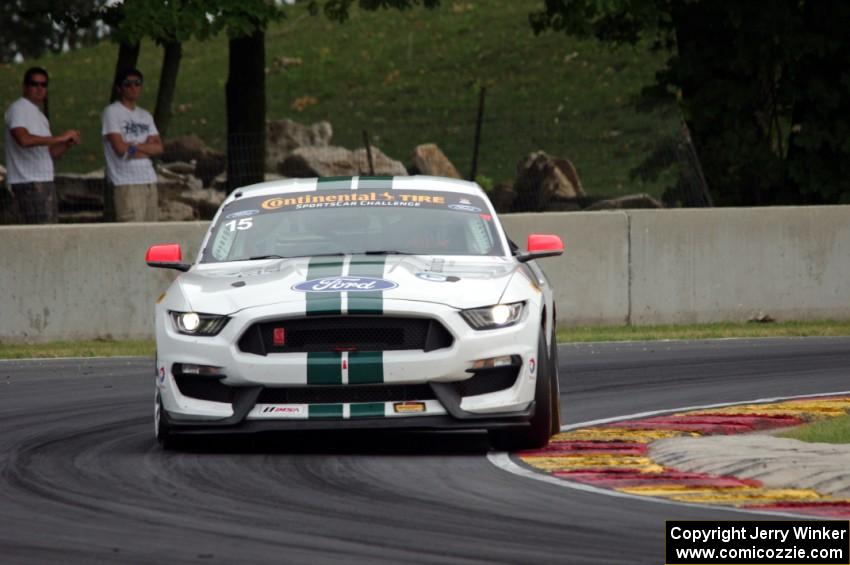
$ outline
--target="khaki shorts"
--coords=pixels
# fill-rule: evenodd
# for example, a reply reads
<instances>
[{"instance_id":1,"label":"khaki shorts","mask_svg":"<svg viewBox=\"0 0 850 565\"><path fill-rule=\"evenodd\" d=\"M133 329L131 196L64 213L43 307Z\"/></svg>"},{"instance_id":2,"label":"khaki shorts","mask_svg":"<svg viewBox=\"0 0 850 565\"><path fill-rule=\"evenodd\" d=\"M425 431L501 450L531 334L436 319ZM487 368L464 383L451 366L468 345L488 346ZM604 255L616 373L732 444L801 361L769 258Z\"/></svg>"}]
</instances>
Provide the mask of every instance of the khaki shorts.
<instances>
[{"instance_id":1,"label":"khaki shorts","mask_svg":"<svg viewBox=\"0 0 850 565\"><path fill-rule=\"evenodd\" d=\"M115 221L120 222L151 222L158 221L158 193L156 183L144 184L115 186L113 190L114 197Z\"/></svg>"}]
</instances>

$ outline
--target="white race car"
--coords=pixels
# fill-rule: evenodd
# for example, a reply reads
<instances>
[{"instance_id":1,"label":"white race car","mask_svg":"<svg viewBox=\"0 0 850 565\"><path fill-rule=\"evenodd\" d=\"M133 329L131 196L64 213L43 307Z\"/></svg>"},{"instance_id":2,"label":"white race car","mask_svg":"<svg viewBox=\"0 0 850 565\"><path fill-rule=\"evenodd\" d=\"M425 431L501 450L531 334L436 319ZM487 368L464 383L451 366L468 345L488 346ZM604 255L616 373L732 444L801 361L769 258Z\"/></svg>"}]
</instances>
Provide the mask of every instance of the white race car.
<instances>
[{"instance_id":1,"label":"white race car","mask_svg":"<svg viewBox=\"0 0 850 565\"><path fill-rule=\"evenodd\" d=\"M195 263L183 263L179 244L153 245L145 257L149 266L183 270L156 305L156 353L155 434L164 448L198 434L347 428L486 429L496 449L541 448L559 428L559 397L554 305L551 286L533 259L562 254L564 245L556 235L530 235L526 252L509 242L485 193L475 183L435 177L360 177L278 180L237 189L225 200L212 222Z\"/></svg>"}]
</instances>

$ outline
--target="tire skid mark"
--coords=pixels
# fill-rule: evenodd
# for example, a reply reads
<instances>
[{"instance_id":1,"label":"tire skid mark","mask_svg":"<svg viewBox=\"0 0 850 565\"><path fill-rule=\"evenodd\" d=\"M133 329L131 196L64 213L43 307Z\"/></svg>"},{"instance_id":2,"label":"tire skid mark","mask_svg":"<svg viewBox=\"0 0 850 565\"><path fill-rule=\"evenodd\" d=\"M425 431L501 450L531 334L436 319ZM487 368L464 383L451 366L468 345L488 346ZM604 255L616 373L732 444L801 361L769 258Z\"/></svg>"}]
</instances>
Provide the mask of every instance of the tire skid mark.
<instances>
[{"instance_id":1,"label":"tire skid mark","mask_svg":"<svg viewBox=\"0 0 850 565\"><path fill-rule=\"evenodd\" d=\"M815 396L781 401L701 408L669 414L627 417L623 420L600 422L595 425L570 430L555 436L547 448L513 454L529 467L557 479L615 491L626 495L656 497L675 502L828 517L850 517L850 500L837 498L809 489L767 487L759 480L682 471L661 465L650 459L648 447L653 441L674 437L689 436L726 435L774 430L845 415L850 411L850 396Z\"/></svg>"}]
</instances>

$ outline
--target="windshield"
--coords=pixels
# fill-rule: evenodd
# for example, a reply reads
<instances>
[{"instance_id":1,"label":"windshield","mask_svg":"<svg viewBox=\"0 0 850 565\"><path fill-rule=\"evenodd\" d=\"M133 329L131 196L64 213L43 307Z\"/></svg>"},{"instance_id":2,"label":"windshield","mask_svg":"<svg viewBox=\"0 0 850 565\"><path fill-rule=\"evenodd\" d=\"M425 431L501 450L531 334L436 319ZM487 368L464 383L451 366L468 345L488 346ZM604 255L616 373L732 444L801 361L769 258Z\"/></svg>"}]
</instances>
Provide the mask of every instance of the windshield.
<instances>
[{"instance_id":1,"label":"windshield","mask_svg":"<svg viewBox=\"0 0 850 565\"><path fill-rule=\"evenodd\" d=\"M250 197L232 201L221 213L202 256L202 263L343 253L401 253L406 254L500 256L505 254L489 208L482 198L469 194L423 190L356 191L350 190L322 190Z\"/></svg>"}]
</instances>

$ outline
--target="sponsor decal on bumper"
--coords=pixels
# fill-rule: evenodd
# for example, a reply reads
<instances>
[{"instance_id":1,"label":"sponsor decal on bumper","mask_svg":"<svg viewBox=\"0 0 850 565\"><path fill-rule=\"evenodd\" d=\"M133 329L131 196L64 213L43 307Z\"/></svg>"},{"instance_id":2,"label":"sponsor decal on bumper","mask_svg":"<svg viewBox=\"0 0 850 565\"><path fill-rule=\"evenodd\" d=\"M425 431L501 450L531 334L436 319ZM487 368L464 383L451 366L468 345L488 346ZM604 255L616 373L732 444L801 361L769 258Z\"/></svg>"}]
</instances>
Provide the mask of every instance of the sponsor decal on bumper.
<instances>
[{"instance_id":1,"label":"sponsor decal on bumper","mask_svg":"<svg viewBox=\"0 0 850 565\"><path fill-rule=\"evenodd\" d=\"M437 400L427 400L423 401L362 403L317 404L258 404L247 414L247 419L252 420L275 419L347 419L370 418L403 417L412 417L426 415L445 415L446 411Z\"/></svg>"}]
</instances>

